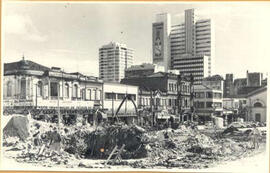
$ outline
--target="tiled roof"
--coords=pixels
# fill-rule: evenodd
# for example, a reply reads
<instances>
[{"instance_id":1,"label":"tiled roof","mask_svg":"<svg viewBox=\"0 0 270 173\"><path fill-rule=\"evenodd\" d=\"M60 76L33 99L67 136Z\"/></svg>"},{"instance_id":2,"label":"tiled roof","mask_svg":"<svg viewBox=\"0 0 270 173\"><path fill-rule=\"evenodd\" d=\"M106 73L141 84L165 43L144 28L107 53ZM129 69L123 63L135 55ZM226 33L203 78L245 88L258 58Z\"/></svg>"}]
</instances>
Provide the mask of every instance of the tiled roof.
<instances>
[{"instance_id":1,"label":"tiled roof","mask_svg":"<svg viewBox=\"0 0 270 173\"><path fill-rule=\"evenodd\" d=\"M16 70L20 70L24 68L25 67L27 67L28 71L29 70L46 71L51 69L47 67L31 61L29 60L21 60L21 61L9 63L5 63L4 66L4 73L5 71Z\"/></svg>"},{"instance_id":2,"label":"tiled roof","mask_svg":"<svg viewBox=\"0 0 270 173\"><path fill-rule=\"evenodd\" d=\"M260 93L266 90L267 90L267 86L262 86L264 87L261 87L248 93L247 96L248 97L249 97L256 94Z\"/></svg>"}]
</instances>

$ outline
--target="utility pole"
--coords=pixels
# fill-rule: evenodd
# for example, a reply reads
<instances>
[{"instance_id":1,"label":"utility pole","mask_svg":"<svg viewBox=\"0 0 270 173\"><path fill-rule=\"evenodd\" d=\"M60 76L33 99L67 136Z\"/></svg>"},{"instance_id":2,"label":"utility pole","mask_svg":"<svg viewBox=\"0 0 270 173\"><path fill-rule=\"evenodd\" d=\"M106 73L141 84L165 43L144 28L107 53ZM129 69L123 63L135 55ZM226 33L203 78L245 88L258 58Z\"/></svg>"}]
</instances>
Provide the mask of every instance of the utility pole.
<instances>
[{"instance_id":1,"label":"utility pole","mask_svg":"<svg viewBox=\"0 0 270 173\"><path fill-rule=\"evenodd\" d=\"M57 95L58 98L57 101L58 99L57 104L58 112L57 110L58 114L58 129L60 134L60 103L59 99L60 91L60 83L58 83L58 88L57 86L58 90L58 94Z\"/></svg>"},{"instance_id":2,"label":"utility pole","mask_svg":"<svg viewBox=\"0 0 270 173\"><path fill-rule=\"evenodd\" d=\"M194 99L194 78L192 74L190 76L190 101L191 115L193 121L194 112L195 114Z\"/></svg>"},{"instance_id":3,"label":"utility pole","mask_svg":"<svg viewBox=\"0 0 270 173\"><path fill-rule=\"evenodd\" d=\"M177 78L177 94L178 92L177 101L177 105L179 117L180 119L181 113L181 108L182 104L181 97L181 91L182 87L181 82L181 75L178 75Z\"/></svg>"},{"instance_id":4,"label":"utility pole","mask_svg":"<svg viewBox=\"0 0 270 173\"><path fill-rule=\"evenodd\" d=\"M37 110L37 100L38 88L38 84L34 84L36 85L36 93L35 100L36 104L35 102L35 107Z\"/></svg>"},{"instance_id":5,"label":"utility pole","mask_svg":"<svg viewBox=\"0 0 270 173\"><path fill-rule=\"evenodd\" d=\"M115 118L114 115L114 93L112 91L112 117Z\"/></svg>"}]
</instances>

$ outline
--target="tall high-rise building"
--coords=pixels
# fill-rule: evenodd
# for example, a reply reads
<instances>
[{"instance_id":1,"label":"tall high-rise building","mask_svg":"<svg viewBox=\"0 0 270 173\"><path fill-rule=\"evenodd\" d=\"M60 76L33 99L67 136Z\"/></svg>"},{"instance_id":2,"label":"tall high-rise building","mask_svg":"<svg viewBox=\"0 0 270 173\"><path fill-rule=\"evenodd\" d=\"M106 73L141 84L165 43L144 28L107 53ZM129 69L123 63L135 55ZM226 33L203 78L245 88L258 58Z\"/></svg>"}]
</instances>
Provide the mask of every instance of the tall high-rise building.
<instances>
[{"instance_id":1,"label":"tall high-rise building","mask_svg":"<svg viewBox=\"0 0 270 173\"><path fill-rule=\"evenodd\" d=\"M116 43L117 42L112 42L108 44L103 46L99 49L99 78L106 82L120 82L122 78L124 78L125 73L125 69L126 69L132 65L133 63L134 50L129 48L124 44Z\"/></svg>"},{"instance_id":2,"label":"tall high-rise building","mask_svg":"<svg viewBox=\"0 0 270 173\"><path fill-rule=\"evenodd\" d=\"M153 63L155 64L164 66L164 67L166 71L170 69L171 64L170 57L170 40L169 36L171 31L171 19L170 14L166 13L162 13L164 14L158 14L156 17L156 21L152 26L152 42L153 48L152 46L153 54Z\"/></svg>"},{"instance_id":3,"label":"tall high-rise building","mask_svg":"<svg viewBox=\"0 0 270 173\"><path fill-rule=\"evenodd\" d=\"M214 34L214 30L213 23L211 19L200 19L195 13L195 9L185 9L184 21L181 23L176 25L168 26L171 22L165 22L169 18L163 17L163 28L165 28L164 33L169 33L169 43L163 45L164 49L161 49L160 55L168 55L168 57L164 56L160 56L163 57L159 59L158 64L167 67L165 70L171 69L175 69L183 71L178 64L182 61L186 61L187 58L195 58L199 56L204 56L208 57L207 63L208 63L206 71L203 71L204 74L201 76L209 76L213 74L214 67L215 45ZM154 42L157 37L156 26L157 23L153 23L153 63L157 63L157 57L155 53L156 47L156 42ZM184 70L187 71L193 71L197 73L200 67L199 66L197 70L193 65L190 70ZM164 44L166 43L167 37L160 43ZM157 18L162 15L158 13ZM170 49L165 49L167 45Z\"/></svg>"}]
</instances>

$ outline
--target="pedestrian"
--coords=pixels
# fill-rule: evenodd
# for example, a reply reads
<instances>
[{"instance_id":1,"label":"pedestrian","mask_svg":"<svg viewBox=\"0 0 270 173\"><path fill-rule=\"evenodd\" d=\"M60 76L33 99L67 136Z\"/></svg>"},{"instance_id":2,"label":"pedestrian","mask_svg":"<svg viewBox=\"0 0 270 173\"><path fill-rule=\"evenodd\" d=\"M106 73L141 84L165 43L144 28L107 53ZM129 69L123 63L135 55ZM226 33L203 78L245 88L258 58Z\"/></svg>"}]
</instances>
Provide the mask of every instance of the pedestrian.
<instances>
[{"instance_id":1,"label":"pedestrian","mask_svg":"<svg viewBox=\"0 0 270 173\"><path fill-rule=\"evenodd\" d=\"M261 133L259 129L258 130L256 126L254 123L253 128L250 134L250 138L252 143L252 145L254 149L258 149L259 147L259 140L261 136Z\"/></svg>"},{"instance_id":2,"label":"pedestrian","mask_svg":"<svg viewBox=\"0 0 270 173\"><path fill-rule=\"evenodd\" d=\"M54 127L53 131L50 137L51 137L50 142L50 156L53 153L57 153L55 154L60 155L61 145L61 137L59 133L57 131L56 127Z\"/></svg>"}]
</instances>

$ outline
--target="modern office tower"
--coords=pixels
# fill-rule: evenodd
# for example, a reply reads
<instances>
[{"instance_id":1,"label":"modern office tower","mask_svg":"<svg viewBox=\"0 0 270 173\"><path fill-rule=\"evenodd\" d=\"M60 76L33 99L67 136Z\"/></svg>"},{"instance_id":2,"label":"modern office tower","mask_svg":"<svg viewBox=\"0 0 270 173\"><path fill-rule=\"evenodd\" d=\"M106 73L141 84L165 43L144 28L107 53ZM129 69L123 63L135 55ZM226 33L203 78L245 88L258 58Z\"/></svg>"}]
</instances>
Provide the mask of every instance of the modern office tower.
<instances>
[{"instance_id":1,"label":"modern office tower","mask_svg":"<svg viewBox=\"0 0 270 173\"><path fill-rule=\"evenodd\" d=\"M212 23L211 19L204 19L196 20L200 17L195 15L195 9L186 9L185 12L184 20L182 23L169 27L172 29L167 29L167 31L170 31L169 37L170 43L166 45L170 46L170 50L165 52L165 49L161 49L161 55L170 52L170 57L162 59L160 61L164 64L170 63L170 66L164 70L173 69L181 70L177 64L182 59L191 58L196 59L199 55L208 57L208 72L204 72L209 76L213 74L214 56L215 49L214 44L215 44L213 23ZM153 63L158 62L154 60L156 59L154 51L155 49L154 39L155 33L154 27L156 23L153 23ZM162 43L165 44L164 40Z\"/></svg>"},{"instance_id":2,"label":"modern office tower","mask_svg":"<svg viewBox=\"0 0 270 173\"><path fill-rule=\"evenodd\" d=\"M170 53L170 38L169 38L171 27L171 19L170 14L166 13L162 13L164 14L158 14L156 17L156 22L152 24L152 45L153 59L153 63L159 65L164 66L165 70L165 71L169 70L171 66Z\"/></svg>"},{"instance_id":3,"label":"modern office tower","mask_svg":"<svg viewBox=\"0 0 270 173\"><path fill-rule=\"evenodd\" d=\"M124 44L116 43L117 42L112 42L108 44L103 46L99 49L99 77L105 82L120 82L123 77L124 79L125 69L129 67L133 64L133 60L134 50L129 48Z\"/></svg>"},{"instance_id":4,"label":"modern office tower","mask_svg":"<svg viewBox=\"0 0 270 173\"><path fill-rule=\"evenodd\" d=\"M176 25L172 26L170 37L171 56L171 67L173 67L174 63L174 62L177 58L178 60L181 55L185 54L186 50L186 45L185 29L185 25L183 24L179 24L181 25Z\"/></svg>"},{"instance_id":5,"label":"modern office tower","mask_svg":"<svg viewBox=\"0 0 270 173\"><path fill-rule=\"evenodd\" d=\"M211 75L214 74L214 70L215 50L215 35L213 20L209 19L204 19L196 21L196 29L195 27L196 34L195 36L196 38L195 42L196 44L195 48L196 54L203 54L209 57L208 64L209 62L209 72Z\"/></svg>"},{"instance_id":6,"label":"modern office tower","mask_svg":"<svg viewBox=\"0 0 270 173\"><path fill-rule=\"evenodd\" d=\"M208 62L209 58L207 56L203 55L185 55L180 59L176 59L174 62L175 69L179 69L180 73L185 74L183 75L188 76L192 75L194 78L194 84L197 85L201 84L203 78L210 76L208 69Z\"/></svg>"},{"instance_id":7,"label":"modern office tower","mask_svg":"<svg viewBox=\"0 0 270 173\"><path fill-rule=\"evenodd\" d=\"M195 22L194 9L187 9L189 10L185 10L185 23L184 21L185 29L185 53L187 54L191 54L193 55L195 51Z\"/></svg>"}]
</instances>

